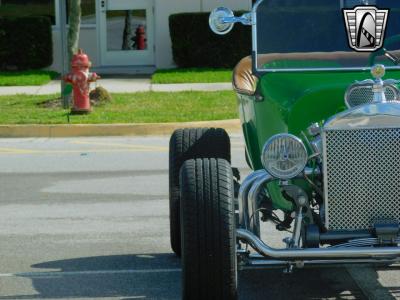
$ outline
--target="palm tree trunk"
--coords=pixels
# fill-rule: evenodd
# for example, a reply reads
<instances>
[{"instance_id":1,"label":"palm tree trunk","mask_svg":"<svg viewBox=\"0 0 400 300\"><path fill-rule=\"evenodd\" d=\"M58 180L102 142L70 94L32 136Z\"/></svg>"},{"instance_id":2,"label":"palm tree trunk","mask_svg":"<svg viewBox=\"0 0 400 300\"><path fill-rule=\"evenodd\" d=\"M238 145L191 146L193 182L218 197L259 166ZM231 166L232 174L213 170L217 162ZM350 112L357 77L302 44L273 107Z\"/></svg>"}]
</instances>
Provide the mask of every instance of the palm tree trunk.
<instances>
[{"instance_id":1,"label":"palm tree trunk","mask_svg":"<svg viewBox=\"0 0 400 300\"><path fill-rule=\"evenodd\" d=\"M132 50L132 17L131 10L126 10L125 13L125 22L123 34L122 50Z\"/></svg>"},{"instance_id":2,"label":"palm tree trunk","mask_svg":"<svg viewBox=\"0 0 400 300\"><path fill-rule=\"evenodd\" d=\"M68 51L69 61L71 61L72 56L77 53L79 41L80 28L81 18L81 0L63 0L69 2L69 19L68 42Z\"/></svg>"}]
</instances>

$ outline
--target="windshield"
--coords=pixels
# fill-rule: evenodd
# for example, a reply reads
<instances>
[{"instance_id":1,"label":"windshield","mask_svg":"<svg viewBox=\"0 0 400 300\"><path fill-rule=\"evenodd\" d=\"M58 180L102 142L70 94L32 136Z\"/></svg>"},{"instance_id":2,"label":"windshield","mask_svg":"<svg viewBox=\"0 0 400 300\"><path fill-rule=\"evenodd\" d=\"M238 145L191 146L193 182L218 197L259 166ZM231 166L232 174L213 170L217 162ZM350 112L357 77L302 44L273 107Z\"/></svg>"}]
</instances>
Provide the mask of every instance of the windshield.
<instances>
[{"instance_id":1,"label":"windshield","mask_svg":"<svg viewBox=\"0 0 400 300\"><path fill-rule=\"evenodd\" d=\"M346 69L350 70L367 69L372 65L378 63L384 64L387 68L400 68L400 0L264 0L257 3L254 9L256 23L253 27L253 47L255 58L255 69L260 72L267 71L282 71L327 70ZM386 31L382 30L386 24ZM355 11L356 6L359 10Z\"/></svg>"}]
</instances>

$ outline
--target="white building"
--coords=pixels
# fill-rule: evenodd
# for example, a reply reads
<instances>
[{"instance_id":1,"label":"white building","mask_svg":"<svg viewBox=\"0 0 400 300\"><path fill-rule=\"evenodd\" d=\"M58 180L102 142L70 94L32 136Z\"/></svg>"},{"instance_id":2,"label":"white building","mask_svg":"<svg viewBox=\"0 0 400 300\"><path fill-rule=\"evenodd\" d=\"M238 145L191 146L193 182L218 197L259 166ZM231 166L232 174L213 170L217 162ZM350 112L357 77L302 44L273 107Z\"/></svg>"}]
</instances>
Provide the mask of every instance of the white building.
<instances>
[{"instance_id":1,"label":"white building","mask_svg":"<svg viewBox=\"0 0 400 300\"><path fill-rule=\"evenodd\" d=\"M208 12L219 6L226 6L236 10L249 10L251 6L251 0L82 0L82 22L80 36L80 46L90 57L96 70L101 72L120 73L150 72L156 68L169 68L174 66L172 55L168 18L172 14L184 12ZM12 9L17 14L28 15L30 6L32 12L45 11L44 14L52 16L53 24L54 61L51 69L61 71L61 61L59 11L60 0L2 0L0 7L0 16L2 9L13 5L18 8ZM145 26L147 42L145 50L137 50L132 40L136 29L140 24Z\"/></svg>"}]
</instances>

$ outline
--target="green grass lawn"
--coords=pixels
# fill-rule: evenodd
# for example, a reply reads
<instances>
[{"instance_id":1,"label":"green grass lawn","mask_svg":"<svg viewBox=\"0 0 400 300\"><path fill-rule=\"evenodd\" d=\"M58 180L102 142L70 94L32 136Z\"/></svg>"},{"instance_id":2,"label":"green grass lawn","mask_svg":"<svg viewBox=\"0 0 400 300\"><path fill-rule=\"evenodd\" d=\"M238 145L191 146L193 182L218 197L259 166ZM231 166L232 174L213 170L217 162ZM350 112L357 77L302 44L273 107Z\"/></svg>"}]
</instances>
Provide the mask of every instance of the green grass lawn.
<instances>
[{"instance_id":1,"label":"green grass lawn","mask_svg":"<svg viewBox=\"0 0 400 300\"><path fill-rule=\"evenodd\" d=\"M227 82L231 82L232 78L232 70L226 69L195 68L190 68L186 69L182 68L183 69L174 69L158 70L153 74L152 79L152 83L158 84L179 83L206 83Z\"/></svg>"},{"instance_id":2,"label":"green grass lawn","mask_svg":"<svg viewBox=\"0 0 400 300\"><path fill-rule=\"evenodd\" d=\"M237 110L236 99L234 93L230 91L222 91L220 92L180 92L176 93L154 92L148 92L128 94L112 94L113 98L112 102L105 105L95 107L93 113L86 115L72 115L69 121L74 124L85 123L135 123L168 122L198 121L232 119L237 118ZM13 96L0 96L0 124L64 124L68 123L67 118L68 111L58 107L43 107L40 103L56 99L59 95L36 96L17 95Z\"/></svg>"},{"instance_id":3,"label":"green grass lawn","mask_svg":"<svg viewBox=\"0 0 400 300\"><path fill-rule=\"evenodd\" d=\"M5 72L0 72L0 86L25 86L42 85L47 83L51 80L56 78L60 75L58 73L53 71L39 70L33 70L31 71Z\"/></svg>"}]
</instances>

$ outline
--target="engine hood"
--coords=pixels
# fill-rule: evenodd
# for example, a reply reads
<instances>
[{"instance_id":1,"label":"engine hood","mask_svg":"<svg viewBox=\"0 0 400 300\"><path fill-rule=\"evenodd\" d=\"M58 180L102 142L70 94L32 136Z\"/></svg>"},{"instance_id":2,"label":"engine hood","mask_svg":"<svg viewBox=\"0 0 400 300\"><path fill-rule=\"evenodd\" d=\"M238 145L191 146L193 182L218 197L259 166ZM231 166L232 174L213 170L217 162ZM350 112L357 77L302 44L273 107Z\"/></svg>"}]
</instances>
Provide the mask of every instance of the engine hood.
<instances>
[{"instance_id":1,"label":"engine hood","mask_svg":"<svg viewBox=\"0 0 400 300\"><path fill-rule=\"evenodd\" d=\"M349 130L362 128L366 129L393 128L400 128L400 102L387 102L385 103L375 103L358 106L340 113L329 119L324 125L324 130Z\"/></svg>"}]
</instances>

